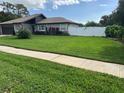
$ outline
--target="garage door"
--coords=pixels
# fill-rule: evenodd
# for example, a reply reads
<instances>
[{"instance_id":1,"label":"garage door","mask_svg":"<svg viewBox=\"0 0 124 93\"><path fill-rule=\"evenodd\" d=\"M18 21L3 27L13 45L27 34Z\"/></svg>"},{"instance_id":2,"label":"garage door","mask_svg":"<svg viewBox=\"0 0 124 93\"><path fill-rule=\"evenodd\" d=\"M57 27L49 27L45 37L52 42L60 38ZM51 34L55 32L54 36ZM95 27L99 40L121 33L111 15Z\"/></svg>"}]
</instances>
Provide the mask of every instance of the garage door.
<instances>
[{"instance_id":1,"label":"garage door","mask_svg":"<svg viewBox=\"0 0 124 93\"><path fill-rule=\"evenodd\" d=\"M15 34L14 33L14 26L12 25L2 25L2 34L9 35Z\"/></svg>"}]
</instances>

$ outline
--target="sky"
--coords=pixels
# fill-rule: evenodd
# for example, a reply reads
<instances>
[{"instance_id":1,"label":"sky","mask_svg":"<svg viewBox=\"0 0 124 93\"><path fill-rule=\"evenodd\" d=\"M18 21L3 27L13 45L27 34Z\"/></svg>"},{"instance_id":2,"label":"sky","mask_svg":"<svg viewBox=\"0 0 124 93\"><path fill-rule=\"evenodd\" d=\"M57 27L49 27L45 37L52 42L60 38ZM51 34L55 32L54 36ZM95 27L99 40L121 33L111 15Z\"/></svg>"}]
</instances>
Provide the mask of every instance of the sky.
<instances>
[{"instance_id":1,"label":"sky","mask_svg":"<svg viewBox=\"0 0 124 93\"><path fill-rule=\"evenodd\" d=\"M42 13L43 14L47 17L64 17L68 19L70 19L76 22L83 23L87 23L85 22L92 21L99 22L99 21L101 17L101 16L111 14L113 10L115 10L118 5L118 0L0 0L0 3L4 1L4 2L8 1L7 2L15 3L14 4L18 3L22 3L23 4L27 7L30 12L30 14L38 14ZM0 9L1 11L1 6Z\"/></svg>"}]
</instances>

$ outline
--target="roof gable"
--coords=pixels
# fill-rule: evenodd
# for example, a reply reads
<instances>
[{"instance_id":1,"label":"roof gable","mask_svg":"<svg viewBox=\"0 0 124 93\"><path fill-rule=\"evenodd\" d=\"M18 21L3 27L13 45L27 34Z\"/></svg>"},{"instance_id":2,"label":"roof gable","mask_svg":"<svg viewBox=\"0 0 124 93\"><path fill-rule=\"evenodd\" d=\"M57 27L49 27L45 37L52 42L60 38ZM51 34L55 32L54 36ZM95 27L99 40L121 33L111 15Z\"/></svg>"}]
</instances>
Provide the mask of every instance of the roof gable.
<instances>
[{"instance_id":1,"label":"roof gable","mask_svg":"<svg viewBox=\"0 0 124 93\"><path fill-rule=\"evenodd\" d=\"M0 23L1 24L10 24L23 23L28 21L39 16L44 16L42 17L47 18L42 14L36 14L29 16L16 19L4 22Z\"/></svg>"},{"instance_id":2,"label":"roof gable","mask_svg":"<svg viewBox=\"0 0 124 93\"><path fill-rule=\"evenodd\" d=\"M78 23L72 21L62 17L54 17L50 18L44 19L41 21L37 23L40 24L46 24L59 23L65 23L78 24Z\"/></svg>"}]
</instances>

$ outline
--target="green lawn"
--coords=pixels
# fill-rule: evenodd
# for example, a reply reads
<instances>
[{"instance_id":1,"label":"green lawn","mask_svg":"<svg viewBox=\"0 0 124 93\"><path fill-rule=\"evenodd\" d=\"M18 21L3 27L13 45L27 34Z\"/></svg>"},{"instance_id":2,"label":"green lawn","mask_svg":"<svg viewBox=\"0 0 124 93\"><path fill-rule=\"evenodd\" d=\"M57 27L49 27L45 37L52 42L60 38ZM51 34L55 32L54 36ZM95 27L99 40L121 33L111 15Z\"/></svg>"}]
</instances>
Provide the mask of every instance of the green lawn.
<instances>
[{"instance_id":1,"label":"green lawn","mask_svg":"<svg viewBox=\"0 0 124 93\"><path fill-rule=\"evenodd\" d=\"M25 40L17 39L14 37L1 37L0 40L0 44L13 46L21 48L33 49L34 50L45 51L59 53L75 56L81 57L94 59L99 60L112 62L122 64L124 64L124 45L117 41L114 41L106 38L96 37L81 37L57 36L34 36L32 37L34 38Z\"/></svg>"},{"instance_id":2,"label":"green lawn","mask_svg":"<svg viewBox=\"0 0 124 93\"><path fill-rule=\"evenodd\" d=\"M42 60L25 57L9 54L4 53L0 52L0 93L6 93L4 92L10 93L11 90L11 93L123 93L124 91L124 79L122 79L108 75L98 73L85 70L83 70L62 65L57 64L49 62L49 61Z\"/></svg>"}]
</instances>

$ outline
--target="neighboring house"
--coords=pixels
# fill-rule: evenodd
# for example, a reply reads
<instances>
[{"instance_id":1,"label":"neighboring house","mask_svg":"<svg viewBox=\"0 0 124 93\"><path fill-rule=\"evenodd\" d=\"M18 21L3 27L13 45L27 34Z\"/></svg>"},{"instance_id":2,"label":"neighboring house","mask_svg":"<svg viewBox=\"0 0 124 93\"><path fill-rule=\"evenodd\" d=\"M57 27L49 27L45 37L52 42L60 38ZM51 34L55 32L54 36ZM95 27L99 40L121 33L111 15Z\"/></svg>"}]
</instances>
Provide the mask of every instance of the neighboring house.
<instances>
[{"instance_id":1,"label":"neighboring house","mask_svg":"<svg viewBox=\"0 0 124 93\"><path fill-rule=\"evenodd\" d=\"M33 32L33 33L37 33L38 32L47 34L48 33L56 34L60 32L63 32L68 33L69 29L77 28L81 25L77 23L67 19L60 17L47 18L42 14L37 14L30 16L26 17L13 20L8 21L6 22L0 23L0 34L14 34L20 30L22 28L28 29L29 30Z\"/></svg>"},{"instance_id":2,"label":"neighboring house","mask_svg":"<svg viewBox=\"0 0 124 93\"><path fill-rule=\"evenodd\" d=\"M21 18L20 18L13 20L8 21L1 23L0 24L0 33L3 34L14 34L20 30L20 29L24 28L29 30L33 32L34 31L34 27L33 26L38 22L46 18L43 14L37 14L29 16Z\"/></svg>"},{"instance_id":3,"label":"neighboring house","mask_svg":"<svg viewBox=\"0 0 124 93\"><path fill-rule=\"evenodd\" d=\"M69 33L68 32L70 28L77 28L81 25L77 23L70 20L66 19L62 17L52 17L54 18L50 18L44 19L37 23L37 26L35 27L35 31L39 31L47 33L57 34L59 32Z\"/></svg>"}]
</instances>

